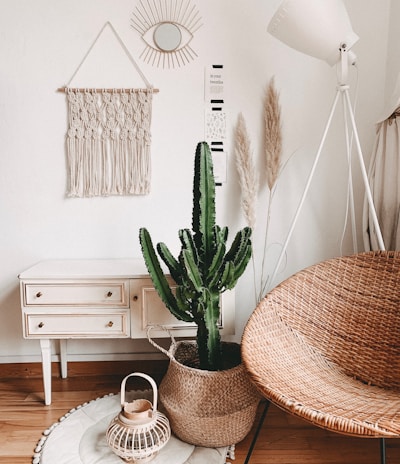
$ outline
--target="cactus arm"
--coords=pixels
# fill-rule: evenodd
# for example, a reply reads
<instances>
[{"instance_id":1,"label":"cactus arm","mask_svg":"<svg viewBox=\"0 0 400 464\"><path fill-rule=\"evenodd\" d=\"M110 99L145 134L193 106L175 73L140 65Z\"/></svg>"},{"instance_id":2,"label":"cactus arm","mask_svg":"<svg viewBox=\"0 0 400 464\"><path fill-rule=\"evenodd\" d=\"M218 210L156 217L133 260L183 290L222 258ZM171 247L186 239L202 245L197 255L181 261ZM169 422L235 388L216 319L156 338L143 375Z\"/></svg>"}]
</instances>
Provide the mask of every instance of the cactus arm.
<instances>
[{"instance_id":1,"label":"cactus arm","mask_svg":"<svg viewBox=\"0 0 400 464\"><path fill-rule=\"evenodd\" d=\"M225 290L234 288L239 278L244 272L252 254L252 246L250 238L251 236L251 228L245 228L237 233L229 251L225 256L226 263L232 263L233 266L229 274L225 275L223 281L223 286Z\"/></svg>"},{"instance_id":2,"label":"cactus arm","mask_svg":"<svg viewBox=\"0 0 400 464\"><path fill-rule=\"evenodd\" d=\"M160 256L164 262L167 266L174 281L179 285L182 283L183 276L181 267L178 261L174 257L171 253L167 246L163 243L157 243L157 250Z\"/></svg>"},{"instance_id":3,"label":"cactus arm","mask_svg":"<svg viewBox=\"0 0 400 464\"><path fill-rule=\"evenodd\" d=\"M168 308L174 308L176 305L176 301L163 272L157 256L154 249L150 235L146 228L141 228L139 232L139 237L143 255L147 269L152 279L156 289L160 294L161 298Z\"/></svg>"},{"instance_id":4,"label":"cactus arm","mask_svg":"<svg viewBox=\"0 0 400 464\"><path fill-rule=\"evenodd\" d=\"M178 307L182 313L186 314L187 317L186 322L194 322L194 318L191 312L191 302L193 295L194 294L188 294L188 292L182 287L178 286L176 289L176 298Z\"/></svg>"},{"instance_id":5,"label":"cactus arm","mask_svg":"<svg viewBox=\"0 0 400 464\"><path fill-rule=\"evenodd\" d=\"M186 270L187 277L188 277L196 292L202 292L203 287L203 283L201 275L197 265L195 262L193 255L189 250L183 250L183 259Z\"/></svg>"},{"instance_id":6,"label":"cactus arm","mask_svg":"<svg viewBox=\"0 0 400 464\"><path fill-rule=\"evenodd\" d=\"M215 244L213 231L215 224L215 182L213 174L213 169L211 153L209 148L206 142L202 142L197 145L195 156L195 172L193 186L193 202L192 225L194 233L194 239L200 257L203 270L208 268L212 259Z\"/></svg>"},{"instance_id":7,"label":"cactus arm","mask_svg":"<svg viewBox=\"0 0 400 464\"><path fill-rule=\"evenodd\" d=\"M229 287L231 283L234 279L235 267L234 263L231 261L229 261L225 263L225 264L222 276L221 276L218 288L219 288L219 291L223 291Z\"/></svg>"},{"instance_id":8,"label":"cactus arm","mask_svg":"<svg viewBox=\"0 0 400 464\"><path fill-rule=\"evenodd\" d=\"M217 244L222 243L226 244L226 243L228 236L228 227L226 227L226 226L222 228L217 225L215 227L215 237Z\"/></svg>"},{"instance_id":9,"label":"cactus arm","mask_svg":"<svg viewBox=\"0 0 400 464\"><path fill-rule=\"evenodd\" d=\"M247 248L249 244L251 244L250 238L251 236L251 228L246 227L239 231L238 231L232 243L230 248L225 257L225 261L231 261L236 262L240 261L247 252Z\"/></svg>"},{"instance_id":10,"label":"cactus arm","mask_svg":"<svg viewBox=\"0 0 400 464\"><path fill-rule=\"evenodd\" d=\"M221 229L218 225L215 225L214 230L215 242L216 242L214 254L212 261L207 271L207 280L211 288L215 285L215 283L219 278L219 273L224 261L224 256L226 252L226 243L228 235L228 230L227 226Z\"/></svg>"},{"instance_id":11,"label":"cactus arm","mask_svg":"<svg viewBox=\"0 0 400 464\"><path fill-rule=\"evenodd\" d=\"M161 299L173 315L178 319L190 322L192 321L178 306L176 299L161 268L161 266L153 246L149 232L145 228L141 228L139 232L139 238L145 263L155 288Z\"/></svg>"},{"instance_id":12,"label":"cactus arm","mask_svg":"<svg viewBox=\"0 0 400 464\"><path fill-rule=\"evenodd\" d=\"M182 244L182 248L190 251L193 255L195 261L198 265L199 261L198 252L191 231L188 229L183 229L179 231L179 237Z\"/></svg>"},{"instance_id":13,"label":"cactus arm","mask_svg":"<svg viewBox=\"0 0 400 464\"><path fill-rule=\"evenodd\" d=\"M252 249L251 242L247 247L242 259L236 264L235 269L235 279L236 283L237 281L241 276L244 272L251 257L252 253Z\"/></svg>"},{"instance_id":14,"label":"cactus arm","mask_svg":"<svg viewBox=\"0 0 400 464\"><path fill-rule=\"evenodd\" d=\"M236 265L234 265L233 275L229 276L231 277L225 281L225 290L229 290L234 288L237 283L238 280L243 273L251 257L252 251L251 246L249 246L249 247L246 254L242 260Z\"/></svg>"},{"instance_id":15,"label":"cactus arm","mask_svg":"<svg viewBox=\"0 0 400 464\"><path fill-rule=\"evenodd\" d=\"M233 257L233 261L235 265L236 266L237 266L245 260L249 252L249 249L251 252L252 247L250 238L244 234L239 232L241 236L239 240L239 245L236 252Z\"/></svg>"},{"instance_id":16,"label":"cactus arm","mask_svg":"<svg viewBox=\"0 0 400 464\"><path fill-rule=\"evenodd\" d=\"M213 260L208 271L209 284L211 288L214 286L219 277L219 271L223 263L223 259L225 254L226 248L226 247L224 243L220 243L217 247Z\"/></svg>"}]
</instances>

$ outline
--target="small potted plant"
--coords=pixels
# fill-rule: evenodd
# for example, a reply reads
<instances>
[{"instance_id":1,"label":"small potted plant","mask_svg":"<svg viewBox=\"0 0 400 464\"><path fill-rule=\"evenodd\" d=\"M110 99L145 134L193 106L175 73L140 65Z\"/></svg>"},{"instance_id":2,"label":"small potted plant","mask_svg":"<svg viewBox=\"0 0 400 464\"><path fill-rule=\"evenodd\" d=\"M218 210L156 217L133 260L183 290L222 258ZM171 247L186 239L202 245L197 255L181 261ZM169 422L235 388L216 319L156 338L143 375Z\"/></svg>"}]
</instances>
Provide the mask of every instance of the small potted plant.
<instances>
[{"instance_id":1,"label":"small potted plant","mask_svg":"<svg viewBox=\"0 0 400 464\"><path fill-rule=\"evenodd\" d=\"M234 288L239 278L244 272L251 257L251 229L246 227L238 231L231 245L227 246L228 228L216 225L215 202L215 183L211 153L207 143L202 142L197 145L195 156L193 190L192 229L180 229L179 236L182 247L179 255L176 259L164 243L158 243L155 250L149 233L146 228L141 228L139 235L143 256L154 286L165 305L176 318L197 324L196 342L173 342L169 351L170 363L167 373L160 386L160 399L170 420L172 430L181 439L199 446L224 446L234 444L243 439L251 428L259 400L258 394L248 378L240 359L240 348L238 344L222 342L218 325L220 314L220 297L222 292ZM174 289L170 286L162 268L162 259L175 283Z\"/></svg>"}]
</instances>

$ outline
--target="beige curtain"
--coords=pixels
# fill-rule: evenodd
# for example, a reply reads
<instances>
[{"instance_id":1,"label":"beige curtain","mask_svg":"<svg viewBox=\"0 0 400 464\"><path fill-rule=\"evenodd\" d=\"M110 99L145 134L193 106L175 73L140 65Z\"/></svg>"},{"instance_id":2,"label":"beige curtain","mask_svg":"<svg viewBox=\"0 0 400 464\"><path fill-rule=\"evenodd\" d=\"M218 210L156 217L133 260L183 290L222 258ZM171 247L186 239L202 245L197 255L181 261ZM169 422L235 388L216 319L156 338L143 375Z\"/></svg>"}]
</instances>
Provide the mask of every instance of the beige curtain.
<instances>
[{"instance_id":1,"label":"beige curtain","mask_svg":"<svg viewBox=\"0 0 400 464\"><path fill-rule=\"evenodd\" d=\"M400 112L396 108L387 118L377 124L377 132L375 144L370 162L369 173L369 178L373 199L386 250L400 250L400 226L399 222L400 208ZM367 200L364 204L363 229L364 245L366 250L377 250L379 248L377 239ZM398 102L395 98L391 104L397 104L398 109Z\"/></svg>"}]
</instances>

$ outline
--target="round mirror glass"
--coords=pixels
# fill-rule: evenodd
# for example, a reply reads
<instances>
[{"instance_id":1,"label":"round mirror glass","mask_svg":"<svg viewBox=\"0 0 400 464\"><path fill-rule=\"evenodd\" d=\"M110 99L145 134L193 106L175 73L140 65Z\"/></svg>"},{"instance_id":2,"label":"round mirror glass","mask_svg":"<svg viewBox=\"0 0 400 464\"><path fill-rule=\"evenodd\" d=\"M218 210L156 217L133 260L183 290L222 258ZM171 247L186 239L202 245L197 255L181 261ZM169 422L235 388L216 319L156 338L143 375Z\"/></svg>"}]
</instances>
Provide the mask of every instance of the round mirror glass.
<instances>
[{"instance_id":1,"label":"round mirror glass","mask_svg":"<svg viewBox=\"0 0 400 464\"><path fill-rule=\"evenodd\" d=\"M165 22L160 24L154 31L154 41L157 46L162 50L167 52L175 50L181 43L182 35L179 27L174 24L169 22Z\"/></svg>"}]
</instances>

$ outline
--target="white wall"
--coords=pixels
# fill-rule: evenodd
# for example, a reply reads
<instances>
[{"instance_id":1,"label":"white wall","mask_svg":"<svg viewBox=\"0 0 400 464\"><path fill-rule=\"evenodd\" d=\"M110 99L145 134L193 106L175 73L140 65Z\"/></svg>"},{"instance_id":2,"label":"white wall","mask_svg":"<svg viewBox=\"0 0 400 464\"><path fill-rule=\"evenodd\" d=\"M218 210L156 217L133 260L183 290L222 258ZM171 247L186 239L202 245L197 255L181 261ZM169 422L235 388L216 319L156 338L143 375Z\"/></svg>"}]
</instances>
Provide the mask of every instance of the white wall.
<instances>
[{"instance_id":1,"label":"white wall","mask_svg":"<svg viewBox=\"0 0 400 464\"><path fill-rule=\"evenodd\" d=\"M400 3L395 0L391 0L390 5L390 15L388 44L387 61L386 67L387 71L386 78L386 85L385 100L389 108L393 105L392 97L394 96L395 88L400 72L400 44L398 38L398 19L400 16ZM400 95L396 95L397 99Z\"/></svg>"},{"instance_id":2,"label":"white wall","mask_svg":"<svg viewBox=\"0 0 400 464\"><path fill-rule=\"evenodd\" d=\"M231 234L244 225L240 209L240 195L233 157L232 129L240 110L245 115L255 154L259 156L261 148L262 96L269 79L273 76L281 98L285 159L295 153L280 180L273 211L271 237L274 242L282 242L306 179L334 95L336 82L335 72L328 65L290 49L266 33L266 26L281 0L195 0L205 25L195 34L192 45L199 57L182 68L162 69L148 65L138 58L144 46L139 34L130 27L130 16L137 2L129 0L0 0L0 215L1 219L0 314L0 362L39 360L38 342L22 340L21 322L17 275L41 259L62 258L112 258L141 256L137 237L139 226L149 227L155 241L162 240L177 247L177 228L190 226L193 152L197 143L204 138L203 76L205 66L221 62L228 72L226 100L231 118L228 131L228 183L218 190L218 222L231 226ZM70 199L65 197L66 177L64 142L66 126L65 96L55 90L67 83L100 30L108 20L113 24L148 79L161 92L154 97L152 133L152 190L149 196ZM286 268L278 275L277 281L312 263L341 253L340 240L344 217L345 187L345 161L341 146L342 135L340 117L334 123L328 144L288 251ZM367 159L374 137L374 122L382 108L384 95L390 0L345 0L355 30L361 39L354 49L359 59L359 93L357 115L361 140ZM85 86L127 86L142 85L130 63L117 58L107 37L100 49L112 62L98 63L91 57L72 84ZM121 359L129 354L151 351L147 341L73 341L70 348L76 359ZM254 306L252 274L250 266L237 287L237 339ZM256 257L262 247L266 191L262 188L255 240ZM358 203L362 198L362 187L356 175ZM352 252L347 236L342 253Z\"/></svg>"}]
</instances>

